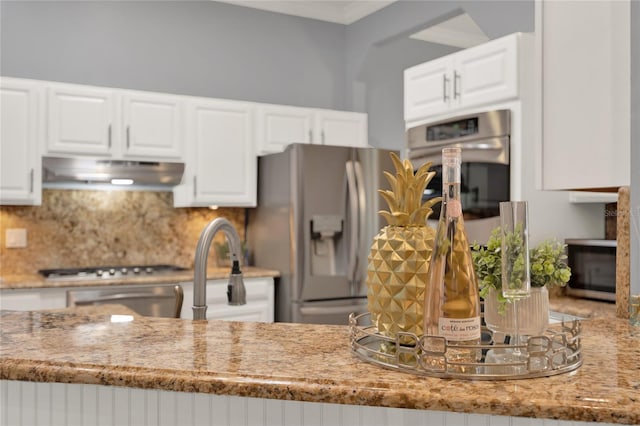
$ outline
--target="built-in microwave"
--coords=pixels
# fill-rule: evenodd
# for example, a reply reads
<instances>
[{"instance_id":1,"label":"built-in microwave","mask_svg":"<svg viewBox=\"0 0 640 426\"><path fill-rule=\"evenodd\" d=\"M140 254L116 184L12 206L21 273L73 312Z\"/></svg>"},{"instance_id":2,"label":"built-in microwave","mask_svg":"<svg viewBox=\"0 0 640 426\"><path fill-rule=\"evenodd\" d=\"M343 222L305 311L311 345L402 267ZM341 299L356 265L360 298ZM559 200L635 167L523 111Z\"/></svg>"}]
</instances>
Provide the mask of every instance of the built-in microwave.
<instances>
[{"instance_id":1,"label":"built-in microwave","mask_svg":"<svg viewBox=\"0 0 640 426\"><path fill-rule=\"evenodd\" d=\"M473 114L469 114L416 126L407 130L407 155L416 169L425 163L430 162L436 174L425 190L423 201L442 195L442 149L448 147L457 147L462 149L461 183L461 196L465 226L469 240L483 243L488 240L491 230L499 225L499 202L510 200L510 146L511 114L510 110L494 110ZM439 218L440 204L437 204L431 217L433 227Z\"/></svg>"},{"instance_id":2,"label":"built-in microwave","mask_svg":"<svg viewBox=\"0 0 640 426\"><path fill-rule=\"evenodd\" d=\"M566 288L567 295L592 299L608 301L616 301L616 252L617 244L616 240L582 239L568 239L564 241L567 245L568 264L571 269L571 277Z\"/></svg>"}]
</instances>

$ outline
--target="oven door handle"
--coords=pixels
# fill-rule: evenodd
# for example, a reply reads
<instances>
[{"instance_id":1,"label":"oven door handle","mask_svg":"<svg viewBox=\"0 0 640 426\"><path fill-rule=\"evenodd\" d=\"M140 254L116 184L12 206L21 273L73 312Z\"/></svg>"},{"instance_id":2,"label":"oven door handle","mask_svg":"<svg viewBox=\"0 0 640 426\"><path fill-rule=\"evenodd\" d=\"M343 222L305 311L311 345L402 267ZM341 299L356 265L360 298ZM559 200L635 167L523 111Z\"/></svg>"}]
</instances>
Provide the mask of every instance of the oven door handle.
<instances>
[{"instance_id":1,"label":"oven door handle","mask_svg":"<svg viewBox=\"0 0 640 426\"><path fill-rule=\"evenodd\" d=\"M424 163L430 161L435 165L441 164L441 156L442 148L447 147L452 147L463 149L463 162L485 162L509 165L509 137L496 137L465 142L443 142L431 143L427 146L419 148L414 148L409 151L409 159L417 164Z\"/></svg>"}]
</instances>

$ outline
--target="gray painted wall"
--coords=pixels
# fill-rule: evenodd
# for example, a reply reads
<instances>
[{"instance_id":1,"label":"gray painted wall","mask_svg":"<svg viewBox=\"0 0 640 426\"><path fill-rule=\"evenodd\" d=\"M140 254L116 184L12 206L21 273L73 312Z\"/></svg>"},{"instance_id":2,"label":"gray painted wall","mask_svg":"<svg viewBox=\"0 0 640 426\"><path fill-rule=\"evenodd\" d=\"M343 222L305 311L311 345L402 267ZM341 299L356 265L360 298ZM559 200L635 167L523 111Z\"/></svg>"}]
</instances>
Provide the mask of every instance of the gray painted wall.
<instances>
[{"instance_id":1,"label":"gray painted wall","mask_svg":"<svg viewBox=\"0 0 640 426\"><path fill-rule=\"evenodd\" d=\"M95 85L303 106L343 109L345 104L344 43L346 26L207 1L8 1L0 2L0 75Z\"/></svg>"}]
</instances>

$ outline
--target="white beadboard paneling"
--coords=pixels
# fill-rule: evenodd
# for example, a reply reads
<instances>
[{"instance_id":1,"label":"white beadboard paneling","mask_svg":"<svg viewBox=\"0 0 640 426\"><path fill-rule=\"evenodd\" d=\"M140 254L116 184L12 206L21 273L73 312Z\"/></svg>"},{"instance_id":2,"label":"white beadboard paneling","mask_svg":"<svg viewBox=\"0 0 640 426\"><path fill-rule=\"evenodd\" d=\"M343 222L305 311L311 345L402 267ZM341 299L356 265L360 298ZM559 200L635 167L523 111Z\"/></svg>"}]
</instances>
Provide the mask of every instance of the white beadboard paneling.
<instances>
[{"instance_id":1,"label":"white beadboard paneling","mask_svg":"<svg viewBox=\"0 0 640 426\"><path fill-rule=\"evenodd\" d=\"M265 424L266 419L265 414L265 408L266 400L257 398L248 398L247 401L247 412L246 410L247 425L256 424Z\"/></svg>"},{"instance_id":2,"label":"white beadboard paneling","mask_svg":"<svg viewBox=\"0 0 640 426\"><path fill-rule=\"evenodd\" d=\"M159 391L156 390L146 391L146 425L150 426L154 426L159 424Z\"/></svg>"},{"instance_id":3,"label":"white beadboard paneling","mask_svg":"<svg viewBox=\"0 0 640 426\"><path fill-rule=\"evenodd\" d=\"M360 406L354 406L349 405L345 406L340 406L336 407L341 411L341 426L357 426L361 425L361 413Z\"/></svg>"},{"instance_id":4,"label":"white beadboard paneling","mask_svg":"<svg viewBox=\"0 0 640 426\"><path fill-rule=\"evenodd\" d=\"M37 421L39 426L42 425L44 426L51 425L52 418L51 415L51 383L38 383L36 389L36 395L37 399L36 408L36 415ZM14 382L18 388L22 382Z\"/></svg>"},{"instance_id":5,"label":"white beadboard paneling","mask_svg":"<svg viewBox=\"0 0 640 426\"><path fill-rule=\"evenodd\" d=\"M247 403L248 399L239 397L232 396L228 397L229 401L228 403L229 409L229 426L247 426Z\"/></svg>"},{"instance_id":6,"label":"white beadboard paneling","mask_svg":"<svg viewBox=\"0 0 640 426\"><path fill-rule=\"evenodd\" d=\"M283 426L298 426L303 425L303 403L296 401L285 401L284 406L284 411Z\"/></svg>"},{"instance_id":7,"label":"white beadboard paneling","mask_svg":"<svg viewBox=\"0 0 640 426\"><path fill-rule=\"evenodd\" d=\"M98 422L98 385L76 385L82 387L82 398L80 408L81 408L82 424L88 426L97 426Z\"/></svg>"},{"instance_id":8,"label":"white beadboard paneling","mask_svg":"<svg viewBox=\"0 0 640 426\"><path fill-rule=\"evenodd\" d=\"M130 425L130 416L131 412L130 401L131 397L129 388L121 388L113 387L113 413L114 425Z\"/></svg>"},{"instance_id":9,"label":"white beadboard paneling","mask_svg":"<svg viewBox=\"0 0 640 426\"><path fill-rule=\"evenodd\" d=\"M8 420L7 416L8 408L8 382L3 380L4 381L0 381L0 422L4 425L8 425Z\"/></svg>"},{"instance_id":10,"label":"white beadboard paneling","mask_svg":"<svg viewBox=\"0 0 640 426\"><path fill-rule=\"evenodd\" d=\"M159 391L158 408L158 418L160 426L171 426L177 424L177 397L177 393L166 391Z\"/></svg>"},{"instance_id":11,"label":"white beadboard paneling","mask_svg":"<svg viewBox=\"0 0 640 426\"><path fill-rule=\"evenodd\" d=\"M207 394L194 394L194 410L193 415L194 423L193 421L194 426L207 426L211 424L210 420L213 416L212 415L212 402L213 398Z\"/></svg>"},{"instance_id":12,"label":"white beadboard paneling","mask_svg":"<svg viewBox=\"0 0 640 426\"><path fill-rule=\"evenodd\" d=\"M15 381L0 381L0 425L12 426L53 425L83 425L146 426L173 425L188 426L212 425L271 426L453 426L591 426L595 423L443 412L432 411L300 402L206 394L198 394L126 388L122 387L52 383L35 383ZM614 424L597 424L602 426Z\"/></svg>"},{"instance_id":13,"label":"white beadboard paneling","mask_svg":"<svg viewBox=\"0 0 640 426\"><path fill-rule=\"evenodd\" d=\"M146 400L149 392L142 389L130 389L130 411L129 420L131 426L137 425L138 426L148 426L146 413L147 407Z\"/></svg>"},{"instance_id":14,"label":"white beadboard paneling","mask_svg":"<svg viewBox=\"0 0 640 426\"><path fill-rule=\"evenodd\" d=\"M83 426L83 419L82 415L84 409L82 395L82 386L78 385L72 386L67 386L66 400L65 402L67 414L67 426Z\"/></svg>"},{"instance_id":15,"label":"white beadboard paneling","mask_svg":"<svg viewBox=\"0 0 640 426\"><path fill-rule=\"evenodd\" d=\"M195 405L195 394L191 393L175 392L176 404L176 424L185 425L194 425L195 421L194 417Z\"/></svg>"},{"instance_id":16,"label":"white beadboard paneling","mask_svg":"<svg viewBox=\"0 0 640 426\"><path fill-rule=\"evenodd\" d=\"M211 422L212 426L226 426L230 424L229 397L225 396L215 395L211 395L212 403L212 413Z\"/></svg>"},{"instance_id":17,"label":"white beadboard paneling","mask_svg":"<svg viewBox=\"0 0 640 426\"><path fill-rule=\"evenodd\" d=\"M302 425L307 426L323 426L322 405L317 403L308 403L306 404L302 404L302 412L303 418Z\"/></svg>"},{"instance_id":18,"label":"white beadboard paneling","mask_svg":"<svg viewBox=\"0 0 640 426\"><path fill-rule=\"evenodd\" d=\"M21 407L22 403L21 398L21 390L19 386L8 386L6 397L6 404L3 408L7 421L6 425L21 425Z\"/></svg>"},{"instance_id":19,"label":"white beadboard paneling","mask_svg":"<svg viewBox=\"0 0 640 426\"><path fill-rule=\"evenodd\" d=\"M270 425L283 425L284 421L284 401L276 400L267 400L265 403L265 424Z\"/></svg>"},{"instance_id":20,"label":"white beadboard paneling","mask_svg":"<svg viewBox=\"0 0 640 426\"><path fill-rule=\"evenodd\" d=\"M488 421L486 424L489 426L511 426L510 417L504 416L485 416L488 417Z\"/></svg>"},{"instance_id":21,"label":"white beadboard paneling","mask_svg":"<svg viewBox=\"0 0 640 426\"><path fill-rule=\"evenodd\" d=\"M389 409L382 407L369 407L361 411L361 424L371 426L384 426L389 424L387 417L387 413Z\"/></svg>"},{"instance_id":22,"label":"white beadboard paneling","mask_svg":"<svg viewBox=\"0 0 640 426\"><path fill-rule=\"evenodd\" d=\"M51 383L51 425L67 425L67 385L60 383Z\"/></svg>"},{"instance_id":23,"label":"white beadboard paneling","mask_svg":"<svg viewBox=\"0 0 640 426\"><path fill-rule=\"evenodd\" d=\"M114 423L114 413L115 409L114 402L114 396L113 387L103 386L98 386L97 391L97 416L98 426L112 426Z\"/></svg>"},{"instance_id":24,"label":"white beadboard paneling","mask_svg":"<svg viewBox=\"0 0 640 426\"><path fill-rule=\"evenodd\" d=\"M20 408L21 412L21 418L22 424L28 425L30 424L37 425L36 412L36 404L37 400L36 395L36 383L32 382L21 382L21 399L22 403Z\"/></svg>"}]
</instances>

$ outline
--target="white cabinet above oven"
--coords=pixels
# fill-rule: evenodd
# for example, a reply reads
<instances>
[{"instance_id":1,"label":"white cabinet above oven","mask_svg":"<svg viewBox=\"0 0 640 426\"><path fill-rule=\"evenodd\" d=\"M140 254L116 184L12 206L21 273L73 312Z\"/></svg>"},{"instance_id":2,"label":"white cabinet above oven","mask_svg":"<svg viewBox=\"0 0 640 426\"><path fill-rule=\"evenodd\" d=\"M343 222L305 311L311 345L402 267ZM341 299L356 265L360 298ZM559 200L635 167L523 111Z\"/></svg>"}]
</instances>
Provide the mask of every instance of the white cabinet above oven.
<instances>
[{"instance_id":1,"label":"white cabinet above oven","mask_svg":"<svg viewBox=\"0 0 640 426\"><path fill-rule=\"evenodd\" d=\"M428 118L450 113L456 113L473 107L507 101L519 97L519 74L522 69L522 62L527 55L532 55L533 39L530 34L516 33L409 68L404 72L404 120L409 124Z\"/></svg>"}]
</instances>

